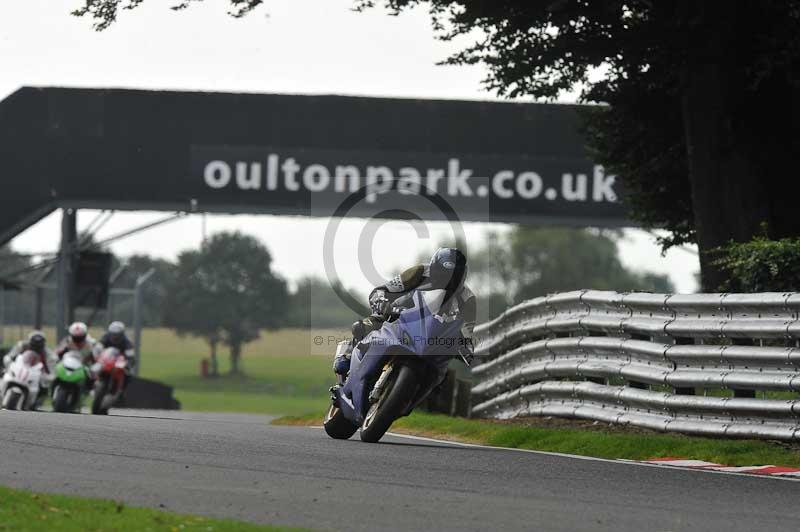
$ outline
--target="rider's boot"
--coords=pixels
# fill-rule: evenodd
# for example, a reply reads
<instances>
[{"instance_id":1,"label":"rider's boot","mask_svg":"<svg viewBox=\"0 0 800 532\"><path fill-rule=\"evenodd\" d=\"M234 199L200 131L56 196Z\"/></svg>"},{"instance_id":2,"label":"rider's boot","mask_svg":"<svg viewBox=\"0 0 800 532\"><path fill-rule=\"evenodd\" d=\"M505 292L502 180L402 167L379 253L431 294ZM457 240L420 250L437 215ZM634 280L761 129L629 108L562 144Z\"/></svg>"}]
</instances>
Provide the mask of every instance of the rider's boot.
<instances>
[{"instance_id":1,"label":"rider's boot","mask_svg":"<svg viewBox=\"0 0 800 532\"><path fill-rule=\"evenodd\" d=\"M353 342L349 340L347 341L343 341L338 344L333 364L333 369L334 373L341 377L343 383L349 373L351 356L353 348Z\"/></svg>"}]
</instances>

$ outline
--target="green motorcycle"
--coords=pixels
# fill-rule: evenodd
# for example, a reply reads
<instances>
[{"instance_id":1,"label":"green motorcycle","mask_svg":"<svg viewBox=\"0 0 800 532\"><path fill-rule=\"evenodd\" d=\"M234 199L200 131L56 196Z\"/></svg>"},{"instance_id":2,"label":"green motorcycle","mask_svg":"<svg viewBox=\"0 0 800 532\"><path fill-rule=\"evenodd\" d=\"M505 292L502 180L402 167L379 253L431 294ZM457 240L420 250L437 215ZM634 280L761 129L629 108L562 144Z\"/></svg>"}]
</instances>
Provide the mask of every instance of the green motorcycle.
<instances>
[{"instance_id":1,"label":"green motorcycle","mask_svg":"<svg viewBox=\"0 0 800 532\"><path fill-rule=\"evenodd\" d=\"M51 385L53 410L57 412L74 412L80 409L83 397L87 390L86 385L89 377L88 368L84 365L81 353L77 351L67 351L56 366L55 371L55 377Z\"/></svg>"}]
</instances>

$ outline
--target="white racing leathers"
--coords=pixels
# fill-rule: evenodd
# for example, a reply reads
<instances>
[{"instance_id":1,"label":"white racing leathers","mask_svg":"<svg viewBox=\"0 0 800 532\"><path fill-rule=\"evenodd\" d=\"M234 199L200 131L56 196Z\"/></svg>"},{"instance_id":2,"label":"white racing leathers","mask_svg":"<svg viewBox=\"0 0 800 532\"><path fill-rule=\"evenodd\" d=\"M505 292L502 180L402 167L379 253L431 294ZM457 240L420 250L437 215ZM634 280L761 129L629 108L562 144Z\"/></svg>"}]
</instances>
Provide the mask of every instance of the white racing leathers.
<instances>
[{"instance_id":1,"label":"white racing leathers","mask_svg":"<svg viewBox=\"0 0 800 532\"><path fill-rule=\"evenodd\" d=\"M94 349L96 344L96 340L90 336L87 336L84 342L80 345L76 344L69 335L61 341L56 349L56 355L60 358L65 352L74 351L81 353L82 362L86 365L91 365L94 361Z\"/></svg>"}]
</instances>

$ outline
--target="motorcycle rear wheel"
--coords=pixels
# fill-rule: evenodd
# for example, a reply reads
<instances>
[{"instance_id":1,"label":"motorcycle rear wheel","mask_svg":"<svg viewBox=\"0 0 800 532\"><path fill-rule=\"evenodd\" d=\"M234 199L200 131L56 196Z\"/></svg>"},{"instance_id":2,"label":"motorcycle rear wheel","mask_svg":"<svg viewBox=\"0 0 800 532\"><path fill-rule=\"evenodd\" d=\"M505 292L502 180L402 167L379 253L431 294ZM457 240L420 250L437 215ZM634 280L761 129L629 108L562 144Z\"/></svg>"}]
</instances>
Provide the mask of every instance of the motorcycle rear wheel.
<instances>
[{"instance_id":1,"label":"motorcycle rear wheel","mask_svg":"<svg viewBox=\"0 0 800 532\"><path fill-rule=\"evenodd\" d=\"M97 382L94 388L94 396L92 402L91 412L95 415L108 415L108 409L103 407L104 398L109 392L109 387L107 382L102 380Z\"/></svg>"},{"instance_id":2,"label":"motorcycle rear wheel","mask_svg":"<svg viewBox=\"0 0 800 532\"><path fill-rule=\"evenodd\" d=\"M361 427L360 436L362 441L370 443L377 443L388 430L394 421L405 414L413 401L419 386L419 380L413 368L406 364L401 364L399 368L395 368L396 376L393 381L386 383L387 388L377 402L372 405Z\"/></svg>"},{"instance_id":3,"label":"motorcycle rear wheel","mask_svg":"<svg viewBox=\"0 0 800 532\"><path fill-rule=\"evenodd\" d=\"M327 412L323 422L324 429L329 436L334 439L348 439L353 436L359 427L346 418L338 407L332 404Z\"/></svg>"}]
</instances>

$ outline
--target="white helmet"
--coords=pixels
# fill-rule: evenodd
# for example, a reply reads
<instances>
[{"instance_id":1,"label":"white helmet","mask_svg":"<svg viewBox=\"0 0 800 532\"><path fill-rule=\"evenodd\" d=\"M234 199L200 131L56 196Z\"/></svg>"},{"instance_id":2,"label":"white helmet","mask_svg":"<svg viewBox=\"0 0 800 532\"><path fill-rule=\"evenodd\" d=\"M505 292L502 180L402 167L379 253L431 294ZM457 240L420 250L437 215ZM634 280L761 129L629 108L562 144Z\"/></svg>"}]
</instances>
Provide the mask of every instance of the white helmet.
<instances>
[{"instance_id":1,"label":"white helmet","mask_svg":"<svg viewBox=\"0 0 800 532\"><path fill-rule=\"evenodd\" d=\"M107 331L108 342L112 345L116 345L121 343L124 340L125 326L121 321L114 321L109 324Z\"/></svg>"},{"instance_id":2,"label":"white helmet","mask_svg":"<svg viewBox=\"0 0 800 532\"><path fill-rule=\"evenodd\" d=\"M69 335L73 342L79 344L85 341L88 334L88 328L86 324L82 322L75 322L68 327L68 331Z\"/></svg>"}]
</instances>

